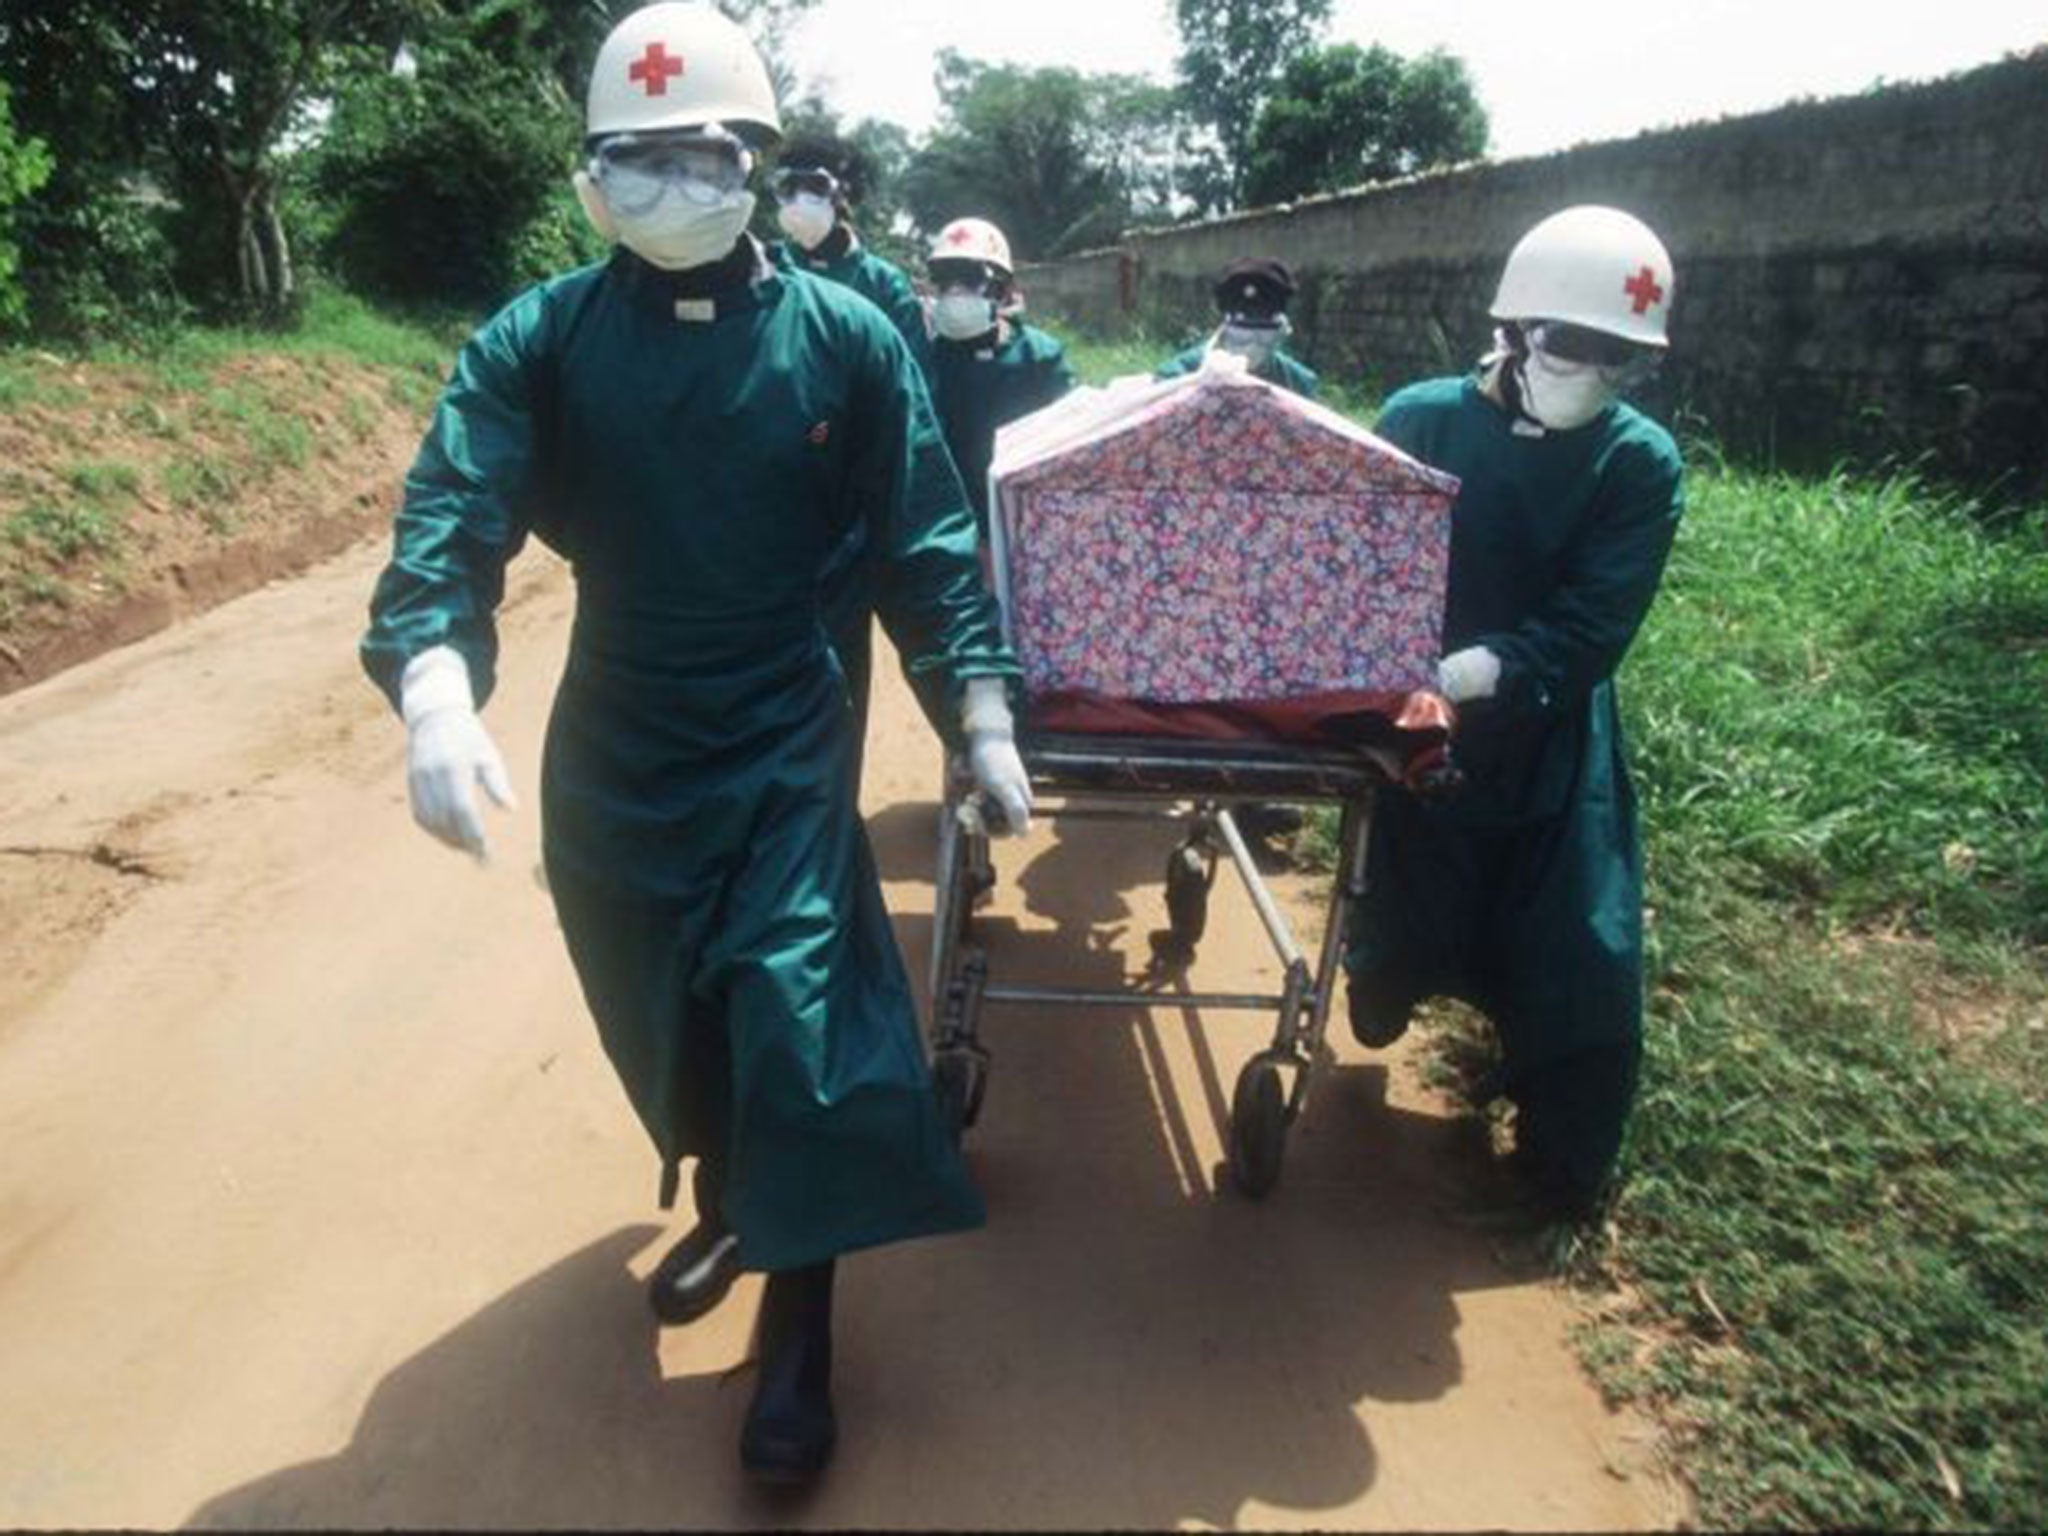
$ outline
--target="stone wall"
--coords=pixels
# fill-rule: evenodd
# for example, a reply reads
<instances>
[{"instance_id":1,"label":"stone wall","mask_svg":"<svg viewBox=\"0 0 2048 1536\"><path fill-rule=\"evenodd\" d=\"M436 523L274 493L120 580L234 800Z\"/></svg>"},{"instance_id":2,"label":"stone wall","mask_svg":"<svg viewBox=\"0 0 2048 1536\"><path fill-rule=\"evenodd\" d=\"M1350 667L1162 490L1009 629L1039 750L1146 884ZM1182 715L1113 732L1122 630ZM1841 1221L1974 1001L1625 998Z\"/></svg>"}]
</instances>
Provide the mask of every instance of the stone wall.
<instances>
[{"instance_id":1,"label":"stone wall","mask_svg":"<svg viewBox=\"0 0 2048 1536\"><path fill-rule=\"evenodd\" d=\"M1120 249L1020 273L1037 313L1095 329L1138 324L1168 339L1207 327L1212 276L1236 255L1277 254L1294 265L1304 285L1294 313L1299 351L1326 375L1373 388L1466 366L1488 342L1487 300L1509 247L1539 217L1574 202L1608 202L1638 213L1667 241L1677 270L1670 361L1643 401L1662 416L1707 431L1734 453L1802 469L1900 456L2016 495L2048 493L2048 48L1934 83L1816 102L1505 163L1474 166L1163 231L1131 232Z\"/></svg>"}]
</instances>

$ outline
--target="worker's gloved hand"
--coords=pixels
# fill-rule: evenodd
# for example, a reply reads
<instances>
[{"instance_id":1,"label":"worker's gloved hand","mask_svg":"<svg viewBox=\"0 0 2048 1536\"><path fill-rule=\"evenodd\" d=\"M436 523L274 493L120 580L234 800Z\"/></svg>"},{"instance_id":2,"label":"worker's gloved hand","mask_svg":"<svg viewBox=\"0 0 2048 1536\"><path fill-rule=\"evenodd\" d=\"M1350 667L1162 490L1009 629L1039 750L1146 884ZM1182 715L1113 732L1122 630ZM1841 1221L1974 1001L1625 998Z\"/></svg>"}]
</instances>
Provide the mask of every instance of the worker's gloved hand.
<instances>
[{"instance_id":1,"label":"worker's gloved hand","mask_svg":"<svg viewBox=\"0 0 2048 1536\"><path fill-rule=\"evenodd\" d=\"M1453 653L1440 661L1438 670L1439 692L1454 705L1493 697L1497 691L1501 670L1500 658L1489 647L1472 646Z\"/></svg>"},{"instance_id":2,"label":"worker's gloved hand","mask_svg":"<svg viewBox=\"0 0 2048 1536\"><path fill-rule=\"evenodd\" d=\"M991 829L998 835L1021 835L1028 830L1032 798L1026 771L1014 740L1014 724L1001 678L978 678L967 681L962 720L968 743L968 758L976 788L1000 809L1004 826Z\"/></svg>"},{"instance_id":3,"label":"worker's gloved hand","mask_svg":"<svg viewBox=\"0 0 2048 1536\"><path fill-rule=\"evenodd\" d=\"M479 782L497 805L508 810L515 803L504 761L476 714L467 666L460 654L449 646L438 646L413 657L401 678L401 711L408 730L408 789L414 820L438 840L473 854L480 862L488 857L487 843L473 790Z\"/></svg>"}]
</instances>

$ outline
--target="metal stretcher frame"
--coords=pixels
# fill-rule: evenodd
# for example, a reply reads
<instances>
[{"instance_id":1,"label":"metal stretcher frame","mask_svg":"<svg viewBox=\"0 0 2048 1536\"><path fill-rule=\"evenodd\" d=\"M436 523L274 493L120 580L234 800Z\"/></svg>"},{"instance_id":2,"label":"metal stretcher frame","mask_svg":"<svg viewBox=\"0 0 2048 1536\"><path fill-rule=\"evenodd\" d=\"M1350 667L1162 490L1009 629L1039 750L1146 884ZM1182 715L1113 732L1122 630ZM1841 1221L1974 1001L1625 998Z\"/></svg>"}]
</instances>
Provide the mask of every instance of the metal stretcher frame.
<instances>
[{"instance_id":1,"label":"metal stretcher frame","mask_svg":"<svg viewBox=\"0 0 2048 1536\"><path fill-rule=\"evenodd\" d=\"M940 824L931 967L933 1089L956 1137L976 1123L992 1060L979 1039L981 1010L990 1006L1173 1006L1275 1013L1273 1041L1242 1068L1233 1096L1228 1141L1232 1178L1249 1197L1262 1198L1279 1181L1287 1133L1304 1105L1312 1069L1321 1061L1346 916L1365 891L1367 841L1376 791L1399 776L1392 754L1209 743L1161 738L1031 734L1018 742L1040 814L1052 820L1173 820L1188 829L1165 865L1169 929L1152 935L1153 962L1140 984L1103 990L991 981L988 953L972 936L972 909L994 880L981 807L963 761L949 762ZM1229 806L1242 799L1340 807L1339 858L1318 953L1312 966L1258 870ZM1206 927L1207 897L1220 863L1226 859L1241 880L1285 974L1279 993L1193 993L1152 988L1185 970Z\"/></svg>"}]
</instances>

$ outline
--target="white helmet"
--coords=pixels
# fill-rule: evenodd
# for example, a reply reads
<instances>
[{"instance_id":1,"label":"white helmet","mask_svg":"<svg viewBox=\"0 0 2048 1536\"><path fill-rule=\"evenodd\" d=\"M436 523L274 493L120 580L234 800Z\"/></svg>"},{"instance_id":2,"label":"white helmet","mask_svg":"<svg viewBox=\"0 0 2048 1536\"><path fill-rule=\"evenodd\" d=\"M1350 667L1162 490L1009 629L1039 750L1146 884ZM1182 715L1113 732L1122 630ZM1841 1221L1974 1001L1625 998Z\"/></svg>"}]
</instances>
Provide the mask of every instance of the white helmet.
<instances>
[{"instance_id":1,"label":"white helmet","mask_svg":"<svg viewBox=\"0 0 2048 1536\"><path fill-rule=\"evenodd\" d=\"M968 217L954 220L945 226L933 241L927 260L966 260L983 262L997 269L1006 280L1014 275L1009 244L1001 230L986 220Z\"/></svg>"},{"instance_id":2,"label":"white helmet","mask_svg":"<svg viewBox=\"0 0 2048 1536\"><path fill-rule=\"evenodd\" d=\"M616 25L603 43L592 71L587 98L587 132L590 136L694 128L718 123L744 136L773 142L782 132L770 77L759 53L742 29L707 4L663 0L632 12Z\"/></svg>"},{"instance_id":3,"label":"white helmet","mask_svg":"<svg viewBox=\"0 0 2048 1536\"><path fill-rule=\"evenodd\" d=\"M1561 320L1648 347L1666 347L1666 318L1674 287L1672 263L1666 249L1649 227L1625 211L1600 205L1578 205L1544 218L1524 235L1509 255L1490 312L1496 320Z\"/></svg>"}]
</instances>

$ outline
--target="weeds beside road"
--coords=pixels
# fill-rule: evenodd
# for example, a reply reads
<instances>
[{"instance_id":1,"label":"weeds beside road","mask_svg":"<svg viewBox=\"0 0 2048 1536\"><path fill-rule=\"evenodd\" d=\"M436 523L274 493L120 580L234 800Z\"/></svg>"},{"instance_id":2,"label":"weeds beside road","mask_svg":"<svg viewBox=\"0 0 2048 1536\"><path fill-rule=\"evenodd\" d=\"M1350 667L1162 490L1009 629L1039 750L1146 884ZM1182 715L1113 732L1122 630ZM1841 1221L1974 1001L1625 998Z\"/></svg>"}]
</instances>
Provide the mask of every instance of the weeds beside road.
<instances>
[{"instance_id":1,"label":"weeds beside road","mask_svg":"<svg viewBox=\"0 0 2048 1536\"><path fill-rule=\"evenodd\" d=\"M371 522L387 499L452 356L454 338L384 318L332 289L314 297L300 330L288 332L189 329L164 335L147 347L109 347L62 355L28 348L0 349L0 686L14 686L77 656L64 649L82 631L130 639L176 609L168 599L221 556L247 567L236 580L259 580L273 556L289 567L308 553L306 528L326 516L340 538ZM336 516L368 483L382 490L358 515Z\"/></svg>"}]
</instances>

